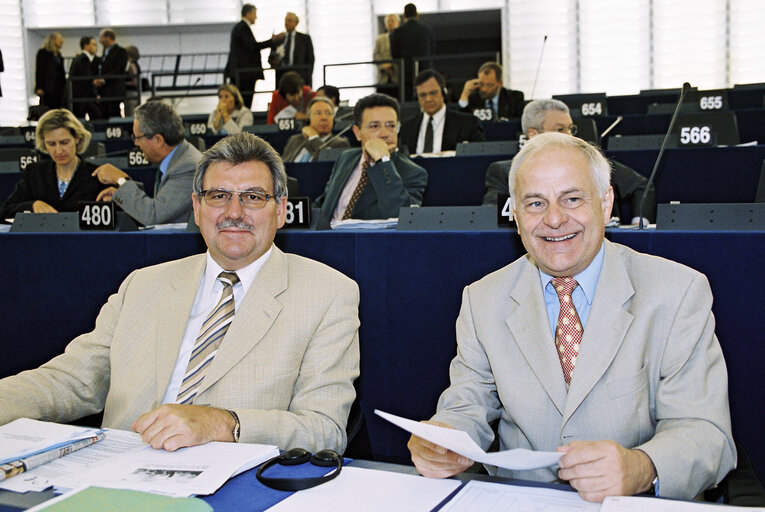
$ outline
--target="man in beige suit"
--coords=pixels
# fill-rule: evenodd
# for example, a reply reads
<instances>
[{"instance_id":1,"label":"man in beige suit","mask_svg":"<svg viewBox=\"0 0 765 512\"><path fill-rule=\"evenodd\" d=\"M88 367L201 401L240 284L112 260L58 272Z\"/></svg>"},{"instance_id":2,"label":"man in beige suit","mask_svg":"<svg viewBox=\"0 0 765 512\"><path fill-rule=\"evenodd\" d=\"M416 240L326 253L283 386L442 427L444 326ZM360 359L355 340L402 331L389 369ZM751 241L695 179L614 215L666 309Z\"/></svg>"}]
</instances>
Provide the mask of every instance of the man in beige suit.
<instances>
[{"instance_id":1,"label":"man in beige suit","mask_svg":"<svg viewBox=\"0 0 765 512\"><path fill-rule=\"evenodd\" d=\"M39 368L0 380L0 425L22 416L54 421L69 421L104 410L103 426L138 431L153 447L173 450L214 440L268 443L286 449L298 446L311 450L326 448L342 451L346 445L345 426L354 395L353 381L359 374L358 329L358 287L352 280L318 262L284 253L273 245L276 230L284 224L286 208L286 176L281 159L271 146L252 134L242 133L221 140L202 157L194 181L193 203L195 218L208 248L207 253L138 270L129 276L101 310L94 331L74 339L64 353ZM217 351L206 363L191 367L201 336L203 321L231 295L231 285L220 280L220 272L236 273L233 288L234 313ZM187 400L179 400L189 376L203 367L202 381Z\"/></svg>"},{"instance_id":2,"label":"man in beige suit","mask_svg":"<svg viewBox=\"0 0 765 512\"><path fill-rule=\"evenodd\" d=\"M600 153L585 142L566 134L546 133L533 137L513 160L509 180L518 231L528 255L466 287L457 326L458 352L450 367L451 386L441 395L433 421L466 431L486 450L493 440L492 424L498 422L499 449L524 448L564 452L557 467L527 471L489 470L504 476L545 481L566 480L587 500L602 501L605 496L653 492L662 496L691 498L721 480L735 465L736 454L731 433L725 362L715 334L710 287L704 275L677 263L643 254L604 240L604 225L610 216L614 195L609 183L610 166ZM445 477L464 470L473 462L414 436L408 444L418 470L426 476Z\"/></svg>"}]
</instances>

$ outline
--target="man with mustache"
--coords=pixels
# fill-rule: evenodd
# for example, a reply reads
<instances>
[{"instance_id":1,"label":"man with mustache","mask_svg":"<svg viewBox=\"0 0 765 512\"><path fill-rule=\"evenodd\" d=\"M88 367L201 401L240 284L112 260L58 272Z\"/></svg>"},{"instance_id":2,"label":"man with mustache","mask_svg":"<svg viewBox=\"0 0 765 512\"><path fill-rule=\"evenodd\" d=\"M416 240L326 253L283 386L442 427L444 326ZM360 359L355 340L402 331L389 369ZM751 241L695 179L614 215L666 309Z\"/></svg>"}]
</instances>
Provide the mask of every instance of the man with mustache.
<instances>
[{"instance_id":1,"label":"man with mustache","mask_svg":"<svg viewBox=\"0 0 765 512\"><path fill-rule=\"evenodd\" d=\"M355 396L353 381L359 374L358 319L359 290L353 281L323 264L281 251L273 245L276 230L285 224L287 187L283 161L269 144L252 134L240 133L223 139L203 155L194 178L192 201L194 216L208 249L206 253L134 271L100 311L94 330L71 341L65 352L37 369L0 380L0 425L21 417L67 422L104 410L103 426L138 431L148 444L170 451L211 441L266 443L287 449L298 446L311 450L330 448L342 453L346 443L345 425Z\"/></svg>"}]
</instances>

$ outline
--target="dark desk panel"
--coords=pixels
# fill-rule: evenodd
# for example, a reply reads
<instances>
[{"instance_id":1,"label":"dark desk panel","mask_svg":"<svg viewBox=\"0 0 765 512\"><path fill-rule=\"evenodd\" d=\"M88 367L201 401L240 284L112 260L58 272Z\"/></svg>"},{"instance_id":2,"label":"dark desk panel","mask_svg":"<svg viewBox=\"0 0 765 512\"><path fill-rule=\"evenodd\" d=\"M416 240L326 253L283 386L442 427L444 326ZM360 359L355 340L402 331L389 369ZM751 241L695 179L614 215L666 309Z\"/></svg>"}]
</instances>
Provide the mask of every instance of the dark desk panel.
<instances>
[{"instance_id":1,"label":"dark desk panel","mask_svg":"<svg viewBox=\"0 0 765 512\"><path fill-rule=\"evenodd\" d=\"M283 232L278 235L276 244L286 250L325 262L358 281L361 292L361 398L374 458L407 462L406 433L371 414L377 408L421 420L433 414L439 394L448 384L448 365L456 350L454 327L464 286L518 258L524 252L516 233L498 230L485 232ZM120 234L0 235L0 250L5 262L0 268L0 307L4 311L5 329L1 342L0 377L36 366L60 352L75 335L92 329L98 310L131 269L203 251L200 235L187 233L138 232ZM714 310L719 338L728 364L731 409L735 436L749 449L760 470L765 470L765 445L760 437L765 425L761 394L765 381L759 362L765 359L765 316L759 311L765 300L765 291L753 278L761 268L765 251L765 232L641 232L614 230L607 237L641 251L674 259L707 274L715 295Z\"/></svg>"}]
</instances>

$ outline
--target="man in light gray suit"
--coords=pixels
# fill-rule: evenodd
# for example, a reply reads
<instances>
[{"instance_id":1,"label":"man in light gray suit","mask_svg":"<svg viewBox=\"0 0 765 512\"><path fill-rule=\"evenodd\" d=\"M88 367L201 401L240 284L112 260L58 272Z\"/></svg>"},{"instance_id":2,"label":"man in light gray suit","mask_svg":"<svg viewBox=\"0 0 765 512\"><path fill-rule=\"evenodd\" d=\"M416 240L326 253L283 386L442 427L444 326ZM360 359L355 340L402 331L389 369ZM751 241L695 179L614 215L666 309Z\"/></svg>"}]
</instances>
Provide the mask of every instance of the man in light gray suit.
<instances>
[{"instance_id":1,"label":"man in light gray suit","mask_svg":"<svg viewBox=\"0 0 765 512\"><path fill-rule=\"evenodd\" d=\"M37 369L0 380L0 425L20 417L66 422L104 410L103 426L136 431L153 447L171 450L215 440L274 444L283 449L303 447L312 451L328 448L341 452L346 444L345 424L355 395L353 381L359 375L358 320L359 291L354 281L318 262L282 252L272 244L277 229L284 225L286 213L286 174L280 157L265 141L245 132L223 139L205 153L195 177L193 203L195 219L208 247L208 252L132 272L100 311L94 331L74 339L64 353ZM219 347L205 362L191 364L208 341L222 336ZM225 315L227 330L212 322L210 314L224 309L224 298L233 311ZM206 337L208 325L221 336Z\"/></svg>"},{"instance_id":2,"label":"man in light gray suit","mask_svg":"<svg viewBox=\"0 0 765 512\"><path fill-rule=\"evenodd\" d=\"M720 481L737 463L731 431L725 362L715 334L711 292L705 276L683 265L635 251L604 240L604 226L610 215L615 194L609 184L610 167L600 152L580 139L560 133L543 133L530 140L513 160L509 180L514 215L527 255L465 288L457 329L458 352L450 367L451 386L441 395L433 421L465 431L486 450L494 438L491 425L497 421L500 450L516 448L563 452L558 468L516 471L489 469L501 475L543 481L567 480L585 500L601 501L607 496L647 492L688 499ZM466 469L473 462L414 436L408 444L418 470L426 476L445 477Z\"/></svg>"},{"instance_id":3,"label":"man in light gray suit","mask_svg":"<svg viewBox=\"0 0 765 512\"><path fill-rule=\"evenodd\" d=\"M105 189L98 195L97 200L112 200L134 219L142 224L148 225L187 222L191 212L191 194L194 172L202 154L186 140L182 120L173 107L161 101L149 101L136 109L133 124L133 140L140 148L150 163L159 166L153 197L149 196L141 185L130 179L128 174L110 164L105 164L96 169L93 174L104 184L114 185Z\"/></svg>"},{"instance_id":4,"label":"man in light gray suit","mask_svg":"<svg viewBox=\"0 0 765 512\"><path fill-rule=\"evenodd\" d=\"M334 124L334 105L331 99L324 96L317 96L311 100L308 106L308 123L302 129L301 133L293 135L289 138L282 153L283 161L288 162L307 162L316 161L322 148L350 148L350 143L345 136L333 136L332 132Z\"/></svg>"}]
</instances>

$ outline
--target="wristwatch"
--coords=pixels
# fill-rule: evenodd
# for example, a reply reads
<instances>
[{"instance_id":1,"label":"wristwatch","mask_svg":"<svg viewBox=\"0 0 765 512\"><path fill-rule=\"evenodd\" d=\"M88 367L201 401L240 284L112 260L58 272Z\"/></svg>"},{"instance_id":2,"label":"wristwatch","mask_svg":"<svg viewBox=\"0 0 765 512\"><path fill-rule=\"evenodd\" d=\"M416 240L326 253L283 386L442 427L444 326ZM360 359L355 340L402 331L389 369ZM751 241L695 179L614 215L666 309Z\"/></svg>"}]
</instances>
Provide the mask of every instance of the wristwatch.
<instances>
[{"instance_id":1,"label":"wristwatch","mask_svg":"<svg viewBox=\"0 0 765 512\"><path fill-rule=\"evenodd\" d=\"M648 494L653 494L651 495L659 496L660 488L658 474L653 480L651 484L651 488L649 489Z\"/></svg>"},{"instance_id":2,"label":"wristwatch","mask_svg":"<svg viewBox=\"0 0 765 512\"><path fill-rule=\"evenodd\" d=\"M240 421L237 414L232 410L227 410L231 415L235 421L235 425L232 431L232 435L235 443L238 443L240 438Z\"/></svg>"},{"instance_id":3,"label":"wristwatch","mask_svg":"<svg viewBox=\"0 0 765 512\"><path fill-rule=\"evenodd\" d=\"M117 183L118 187L120 187L130 178L121 177L119 179L118 177Z\"/></svg>"}]
</instances>

